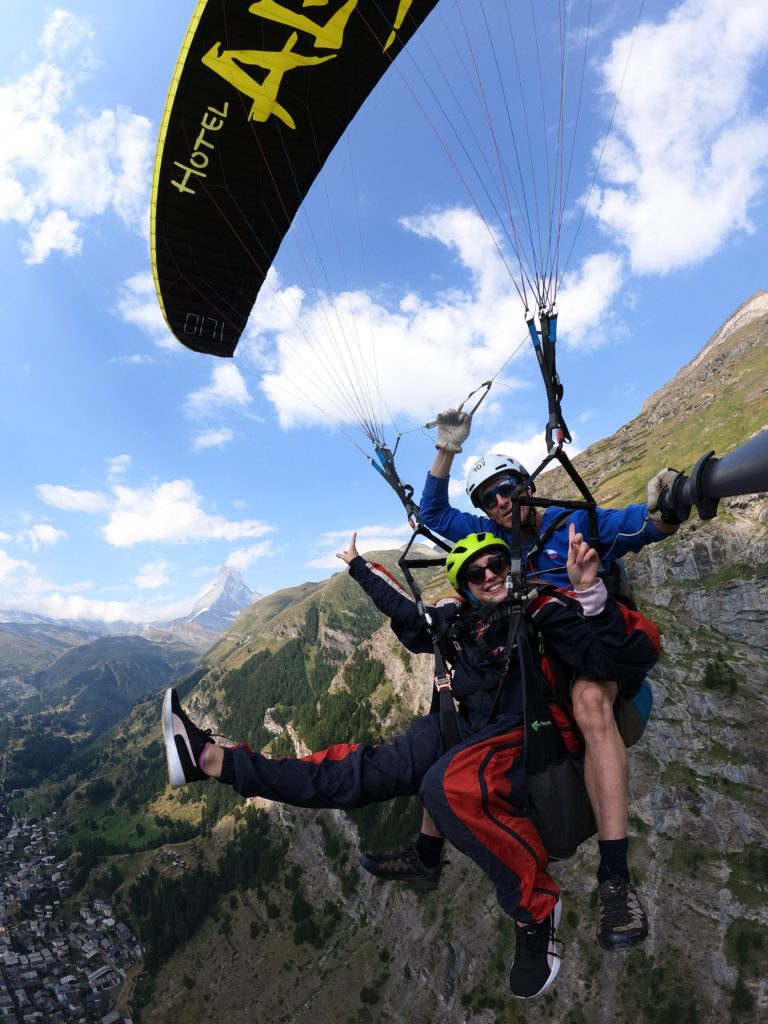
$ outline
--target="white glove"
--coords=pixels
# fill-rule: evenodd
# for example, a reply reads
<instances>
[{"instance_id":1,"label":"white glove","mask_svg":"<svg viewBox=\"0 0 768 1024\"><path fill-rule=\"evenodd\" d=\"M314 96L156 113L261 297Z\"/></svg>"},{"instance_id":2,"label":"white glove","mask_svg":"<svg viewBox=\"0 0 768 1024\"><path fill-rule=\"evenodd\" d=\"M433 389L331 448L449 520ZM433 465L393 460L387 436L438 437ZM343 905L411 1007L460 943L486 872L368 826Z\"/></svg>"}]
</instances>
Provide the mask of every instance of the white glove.
<instances>
[{"instance_id":1,"label":"white glove","mask_svg":"<svg viewBox=\"0 0 768 1024\"><path fill-rule=\"evenodd\" d=\"M436 443L436 447L445 451L456 454L462 452L462 445L469 436L472 419L472 413L463 412L458 409L451 409L438 413L434 421L426 424L427 429L438 427L438 439Z\"/></svg>"},{"instance_id":2,"label":"white glove","mask_svg":"<svg viewBox=\"0 0 768 1024\"><path fill-rule=\"evenodd\" d=\"M675 470L667 467L654 476L647 484L647 507L650 518L658 522L662 522L662 514L658 508L658 500L662 490L671 486L680 474Z\"/></svg>"}]
</instances>

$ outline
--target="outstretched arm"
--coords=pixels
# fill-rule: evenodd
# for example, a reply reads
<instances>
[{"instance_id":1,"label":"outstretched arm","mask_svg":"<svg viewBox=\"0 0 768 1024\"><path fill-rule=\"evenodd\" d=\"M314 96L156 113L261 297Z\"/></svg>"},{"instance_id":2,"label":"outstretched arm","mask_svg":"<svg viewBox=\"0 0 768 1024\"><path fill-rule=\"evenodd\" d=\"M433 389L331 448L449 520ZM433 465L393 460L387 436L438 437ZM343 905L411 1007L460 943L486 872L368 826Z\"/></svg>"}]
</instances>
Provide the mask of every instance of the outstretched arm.
<instances>
[{"instance_id":1,"label":"outstretched arm","mask_svg":"<svg viewBox=\"0 0 768 1024\"><path fill-rule=\"evenodd\" d=\"M462 451L461 445L469 435L473 413L462 412L460 407L439 413L435 419L428 427L438 426L438 439L436 443L436 453L421 497L420 512L424 525L448 540L456 541L470 533L491 530L495 533L493 522L489 519L458 511L451 506L448 497L448 483L455 455Z\"/></svg>"},{"instance_id":2,"label":"outstretched arm","mask_svg":"<svg viewBox=\"0 0 768 1024\"><path fill-rule=\"evenodd\" d=\"M439 448L438 447L430 471L431 475L438 478L446 478L450 477L451 468L456 453Z\"/></svg>"},{"instance_id":3,"label":"outstretched arm","mask_svg":"<svg viewBox=\"0 0 768 1024\"><path fill-rule=\"evenodd\" d=\"M432 651L432 643L422 621L415 601L394 577L382 566L367 561L358 553L356 545L356 533L353 532L349 546L341 552L337 552L337 556L348 564L350 575L362 588L371 599L379 611L390 619L392 628L404 646L415 653L424 653Z\"/></svg>"}]
</instances>

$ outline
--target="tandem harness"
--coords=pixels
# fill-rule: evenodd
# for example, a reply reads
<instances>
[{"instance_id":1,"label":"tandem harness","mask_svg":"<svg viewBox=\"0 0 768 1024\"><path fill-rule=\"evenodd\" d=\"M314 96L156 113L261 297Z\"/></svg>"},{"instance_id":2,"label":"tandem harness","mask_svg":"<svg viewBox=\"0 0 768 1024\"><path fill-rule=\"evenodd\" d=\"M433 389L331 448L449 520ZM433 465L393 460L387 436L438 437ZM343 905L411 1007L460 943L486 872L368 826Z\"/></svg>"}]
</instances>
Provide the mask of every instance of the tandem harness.
<instances>
[{"instance_id":1,"label":"tandem harness","mask_svg":"<svg viewBox=\"0 0 768 1024\"><path fill-rule=\"evenodd\" d=\"M558 588L547 584L529 593L516 592L514 583L507 581L513 596L504 604L471 612L447 628L428 611L411 569L435 567L444 563L444 559L411 557L410 549L419 531L415 531L398 563L413 595L422 621L432 642L435 669L431 713L438 715L445 751L462 741L459 717L454 699L472 691L454 692L448 644L452 640L470 639L491 659L492 651L485 639L486 628L508 620L504 649L494 657L499 669L488 674L488 683L476 689L496 690L487 721L496 715L513 656L517 653L523 712L523 755L528 783L527 799L521 811L532 819L551 858L564 859L572 856L578 846L596 833L596 824L583 778L583 755L573 727L567 692L547 683L534 655L538 643L535 629L526 614L529 605L539 597L558 593ZM561 515L537 541L540 549L565 518ZM567 746L561 731L562 726L573 731L571 742Z\"/></svg>"},{"instance_id":2,"label":"tandem harness","mask_svg":"<svg viewBox=\"0 0 768 1024\"><path fill-rule=\"evenodd\" d=\"M424 603L421 591L411 570L418 568L433 568L443 563L443 559L411 557L409 544L398 563L413 595L421 621L430 639L434 656L434 688L431 712L440 714L440 725L446 750L461 740L461 732L454 700L478 691L494 691L492 704L487 712L487 722L493 721L499 710L503 690L516 651L522 695L523 716L527 731L536 731L540 722L548 719L548 705L554 703L564 707L568 706L568 696L550 685L538 665L535 653L539 645L538 635L527 613L529 606L543 597L558 595L562 602L570 601L552 584L544 584L527 593L519 594L508 579L508 599L501 604L467 609L454 621L439 620ZM475 646L482 658L479 678L462 681L457 689L450 668L452 646Z\"/></svg>"}]
</instances>

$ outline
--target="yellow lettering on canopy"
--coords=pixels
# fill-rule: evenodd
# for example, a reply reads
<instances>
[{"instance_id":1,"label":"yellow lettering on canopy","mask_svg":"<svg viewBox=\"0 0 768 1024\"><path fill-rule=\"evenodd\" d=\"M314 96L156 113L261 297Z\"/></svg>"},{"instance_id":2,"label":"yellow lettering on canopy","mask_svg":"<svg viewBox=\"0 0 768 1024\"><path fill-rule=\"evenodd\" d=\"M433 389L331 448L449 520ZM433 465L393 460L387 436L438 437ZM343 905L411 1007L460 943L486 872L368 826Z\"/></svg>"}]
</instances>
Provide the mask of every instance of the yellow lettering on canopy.
<instances>
[{"instance_id":1,"label":"yellow lettering on canopy","mask_svg":"<svg viewBox=\"0 0 768 1024\"><path fill-rule=\"evenodd\" d=\"M412 0L400 0L398 9L394 23L394 30L390 35L384 47L385 52L389 48L396 38L396 32L401 26L412 4Z\"/></svg>"},{"instance_id":2,"label":"yellow lettering on canopy","mask_svg":"<svg viewBox=\"0 0 768 1024\"><path fill-rule=\"evenodd\" d=\"M263 18L306 33L314 37L316 48L321 48L339 50L343 44L343 32L350 17L359 0L348 0L328 21L324 26L318 25L306 16L281 6L276 0L257 0L249 6L249 12Z\"/></svg>"},{"instance_id":3,"label":"yellow lettering on canopy","mask_svg":"<svg viewBox=\"0 0 768 1024\"><path fill-rule=\"evenodd\" d=\"M220 50L221 44L217 42L201 59L204 64L253 101L249 114L249 120L266 122L270 116L275 115L293 130L296 126L291 114L275 99L284 74L300 66L316 65L335 58L335 54L318 57L305 56L292 52L298 37L293 31L282 51L242 50ZM236 63L257 66L268 71L261 85Z\"/></svg>"}]
</instances>

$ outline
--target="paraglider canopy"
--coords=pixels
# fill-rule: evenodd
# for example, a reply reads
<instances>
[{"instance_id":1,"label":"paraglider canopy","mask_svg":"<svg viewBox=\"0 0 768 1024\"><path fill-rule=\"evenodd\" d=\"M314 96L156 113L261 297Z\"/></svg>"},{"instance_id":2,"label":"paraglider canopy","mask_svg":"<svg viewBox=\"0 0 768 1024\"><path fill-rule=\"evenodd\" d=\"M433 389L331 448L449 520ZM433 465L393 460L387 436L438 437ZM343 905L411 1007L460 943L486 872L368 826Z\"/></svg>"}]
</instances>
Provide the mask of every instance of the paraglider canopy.
<instances>
[{"instance_id":1,"label":"paraglider canopy","mask_svg":"<svg viewBox=\"0 0 768 1024\"><path fill-rule=\"evenodd\" d=\"M153 273L162 311L173 334L191 350L232 357L260 288L296 212L326 158L373 87L437 0L388 0L302 5L295 0L199 0L175 70L161 128L154 171L151 234Z\"/></svg>"}]
</instances>

